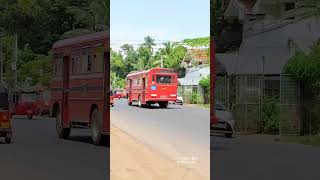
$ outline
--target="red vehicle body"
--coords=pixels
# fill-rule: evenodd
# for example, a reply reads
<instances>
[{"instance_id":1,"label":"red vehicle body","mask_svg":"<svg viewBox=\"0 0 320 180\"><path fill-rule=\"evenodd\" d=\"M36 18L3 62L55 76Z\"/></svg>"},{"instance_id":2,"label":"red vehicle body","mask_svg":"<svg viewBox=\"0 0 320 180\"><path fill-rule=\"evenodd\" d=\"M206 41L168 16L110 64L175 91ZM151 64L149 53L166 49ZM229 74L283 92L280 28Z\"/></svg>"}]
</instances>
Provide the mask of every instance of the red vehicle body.
<instances>
[{"instance_id":1,"label":"red vehicle body","mask_svg":"<svg viewBox=\"0 0 320 180\"><path fill-rule=\"evenodd\" d=\"M14 102L12 115L26 115L28 119L32 119L33 117L34 116L39 115L38 100L38 92L32 89L24 89L14 93L14 97L13 104Z\"/></svg>"},{"instance_id":2,"label":"red vehicle body","mask_svg":"<svg viewBox=\"0 0 320 180\"><path fill-rule=\"evenodd\" d=\"M210 75L211 73L210 79L211 83L210 84L211 91L210 102L210 128L212 133L212 129L213 125L217 123L218 121L215 115L215 96L215 75L216 77L215 70L215 46L214 39L215 38L211 37L210 42L210 55L211 59L210 68ZM210 134L212 134L211 132Z\"/></svg>"},{"instance_id":3,"label":"red vehicle body","mask_svg":"<svg viewBox=\"0 0 320 180\"><path fill-rule=\"evenodd\" d=\"M125 98L124 90L115 90L114 96L113 97L118 99Z\"/></svg>"},{"instance_id":4,"label":"red vehicle body","mask_svg":"<svg viewBox=\"0 0 320 180\"><path fill-rule=\"evenodd\" d=\"M110 111L109 90L110 86L109 71L110 55L109 32L105 31L63 40L56 42L53 46L53 56L52 65L53 69L51 87L51 99L53 116L56 117L56 127L59 138L67 138L70 134L71 128L91 128L93 143L97 145L103 143L104 135L108 135L110 131Z\"/></svg>"},{"instance_id":5,"label":"red vehicle body","mask_svg":"<svg viewBox=\"0 0 320 180\"><path fill-rule=\"evenodd\" d=\"M139 103L139 107L146 105L149 106L158 103L161 108L166 108L169 101L177 101L177 85L178 87L177 73L170 69L164 68L155 68L149 70L132 73L126 76L127 82L127 89L126 89L128 100L128 104L131 105L135 101Z\"/></svg>"},{"instance_id":6,"label":"red vehicle body","mask_svg":"<svg viewBox=\"0 0 320 180\"><path fill-rule=\"evenodd\" d=\"M6 88L0 84L0 137L4 137L6 143L10 143L11 141L12 134L10 117L9 104L8 98L8 94Z\"/></svg>"},{"instance_id":7,"label":"red vehicle body","mask_svg":"<svg viewBox=\"0 0 320 180\"><path fill-rule=\"evenodd\" d=\"M48 89L47 87L37 87L37 104L38 110L41 115L50 114L51 110L51 93Z\"/></svg>"},{"instance_id":8,"label":"red vehicle body","mask_svg":"<svg viewBox=\"0 0 320 180\"><path fill-rule=\"evenodd\" d=\"M110 92L110 106L114 107L114 95L112 89Z\"/></svg>"}]
</instances>

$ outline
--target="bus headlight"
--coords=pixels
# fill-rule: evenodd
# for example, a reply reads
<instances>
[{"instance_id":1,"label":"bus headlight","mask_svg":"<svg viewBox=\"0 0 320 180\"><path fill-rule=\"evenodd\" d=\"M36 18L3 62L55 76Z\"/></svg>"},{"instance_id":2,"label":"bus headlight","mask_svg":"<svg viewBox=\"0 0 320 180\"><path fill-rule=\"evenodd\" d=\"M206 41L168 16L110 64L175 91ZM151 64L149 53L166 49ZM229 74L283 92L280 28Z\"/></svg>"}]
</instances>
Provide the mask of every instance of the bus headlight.
<instances>
[{"instance_id":1,"label":"bus headlight","mask_svg":"<svg viewBox=\"0 0 320 180\"><path fill-rule=\"evenodd\" d=\"M157 94L151 94L151 97L157 97Z\"/></svg>"},{"instance_id":2,"label":"bus headlight","mask_svg":"<svg viewBox=\"0 0 320 180\"><path fill-rule=\"evenodd\" d=\"M172 97L176 97L178 95L174 94L169 95Z\"/></svg>"}]
</instances>

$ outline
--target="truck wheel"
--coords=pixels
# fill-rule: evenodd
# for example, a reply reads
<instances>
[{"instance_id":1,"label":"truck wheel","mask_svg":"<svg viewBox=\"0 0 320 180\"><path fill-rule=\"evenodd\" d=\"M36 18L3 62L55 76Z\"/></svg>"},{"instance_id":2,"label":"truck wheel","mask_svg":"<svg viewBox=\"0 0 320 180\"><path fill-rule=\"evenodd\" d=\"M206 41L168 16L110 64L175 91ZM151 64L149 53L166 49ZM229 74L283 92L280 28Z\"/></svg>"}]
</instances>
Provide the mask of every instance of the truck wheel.
<instances>
[{"instance_id":1,"label":"truck wheel","mask_svg":"<svg viewBox=\"0 0 320 180\"><path fill-rule=\"evenodd\" d=\"M92 114L91 117L91 124L92 138L93 144L97 145L101 145L102 143L102 119L98 110L96 109L95 109Z\"/></svg>"},{"instance_id":2,"label":"truck wheel","mask_svg":"<svg viewBox=\"0 0 320 180\"><path fill-rule=\"evenodd\" d=\"M56 130L59 138L63 138L63 139L67 138L70 134L71 129L69 128L63 128L62 119L62 115L59 108L58 110L57 108L56 113Z\"/></svg>"}]
</instances>

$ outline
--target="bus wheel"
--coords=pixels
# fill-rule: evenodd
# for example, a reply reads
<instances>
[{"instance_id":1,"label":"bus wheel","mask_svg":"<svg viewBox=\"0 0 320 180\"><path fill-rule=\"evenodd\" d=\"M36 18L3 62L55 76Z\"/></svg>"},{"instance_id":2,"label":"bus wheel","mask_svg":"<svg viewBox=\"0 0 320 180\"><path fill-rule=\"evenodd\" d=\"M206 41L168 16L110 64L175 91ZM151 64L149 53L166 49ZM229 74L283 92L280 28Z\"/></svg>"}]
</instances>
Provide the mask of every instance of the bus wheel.
<instances>
[{"instance_id":1,"label":"bus wheel","mask_svg":"<svg viewBox=\"0 0 320 180\"><path fill-rule=\"evenodd\" d=\"M57 109L56 112L56 130L59 138L63 138L63 139L68 137L70 134L71 129L69 128L63 128L62 121L62 115L59 109Z\"/></svg>"},{"instance_id":2,"label":"bus wheel","mask_svg":"<svg viewBox=\"0 0 320 180\"><path fill-rule=\"evenodd\" d=\"M92 136L92 140L95 145L101 145L102 141L102 124L101 117L98 110L96 109L95 109L92 114L91 117L91 126Z\"/></svg>"},{"instance_id":3,"label":"bus wheel","mask_svg":"<svg viewBox=\"0 0 320 180\"><path fill-rule=\"evenodd\" d=\"M161 108L167 108L168 104L168 102L159 102L160 109Z\"/></svg>"},{"instance_id":4,"label":"bus wheel","mask_svg":"<svg viewBox=\"0 0 320 180\"><path fill-rule=\"evenodd\" d=\"M28 115L27 116L28 119L32 119L34 117L31 115L32 114Z\"/></svg>"},{"instance_id":5,"label":"bus wheel","mask_svg":"<svg viewBox=\"0 0 320 180\"><path fill-rule=\"evenodd\" d=\"M8 144L12 143L11 142L11 138L9 138L5 137L5 142Z\"/></svg>"},{"instance_id":6,"label":"bus wheel","mask_svg":"<svg viewBox=\"0 0 320 180\"><path fill-rule=\"evenodd\" d=\"M141 96L139 96L138 105L140 107L142 107L142 100Z\"/></svg>"}]
</instances>

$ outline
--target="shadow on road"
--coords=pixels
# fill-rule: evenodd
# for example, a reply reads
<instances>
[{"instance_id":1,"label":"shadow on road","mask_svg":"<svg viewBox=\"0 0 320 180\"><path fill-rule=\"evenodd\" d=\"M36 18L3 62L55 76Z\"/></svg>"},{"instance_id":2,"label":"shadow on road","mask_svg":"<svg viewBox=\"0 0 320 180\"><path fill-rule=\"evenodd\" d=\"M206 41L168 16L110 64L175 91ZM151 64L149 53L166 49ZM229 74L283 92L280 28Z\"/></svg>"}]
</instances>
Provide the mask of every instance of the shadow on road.
<instances>
[{"instance_id":1,"label":"shadow on road","mask_svg":"<svg viewBox=\"0 0 320 180\"><path fill-rule=\"evenodd\" d=\"M67 140L77 142L89 144L93 144L92 140L90 136L81 135L77 135L75 136L71 136L66 139ZM110 136L107 136L103 138L103 142L105 142L101 145L105 147L110 147Z\"/></svg>"},{"instance_id":2,"label":"shadow on road","mask_svg":"<svg viewBox=\"0 0 320 180\"><path fill-rule=\"evenodd\" d=\"M213 134L215 135L211 135L210 140L210 151L229 151L233 149L225 143L232 141L231 140L236 138L234 137L230 138L226 138L223 134Z\"/></svg>"},{"instance_id":3,"label":"shadow on road","mask_svg":"<svg viewBox=\"0 0 320 180\"><path fill-rule=\"evenodd\" d=\"M154 106L150 105L152 106L145 106L141 107L144 109L151 109L158 110L159 109L164 110L177 109L181 109L181 106L180 108L176 107L169 106L166 108L161 108L158 106ZM140 108L138 105L132 105L132 107Z\"/></svg>"}]
</instances>

